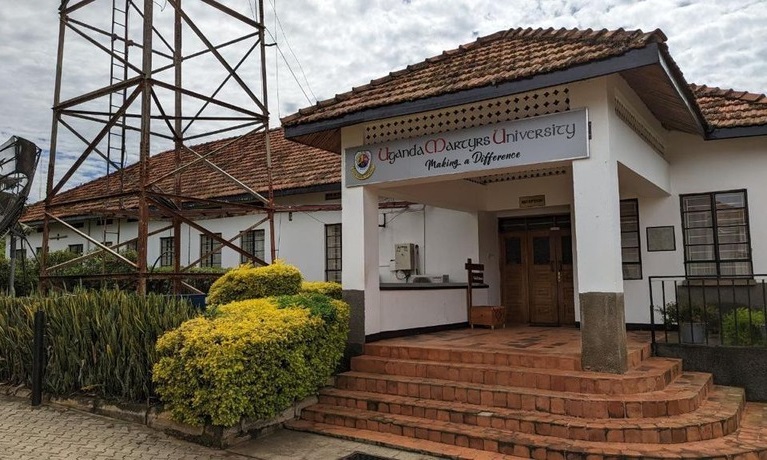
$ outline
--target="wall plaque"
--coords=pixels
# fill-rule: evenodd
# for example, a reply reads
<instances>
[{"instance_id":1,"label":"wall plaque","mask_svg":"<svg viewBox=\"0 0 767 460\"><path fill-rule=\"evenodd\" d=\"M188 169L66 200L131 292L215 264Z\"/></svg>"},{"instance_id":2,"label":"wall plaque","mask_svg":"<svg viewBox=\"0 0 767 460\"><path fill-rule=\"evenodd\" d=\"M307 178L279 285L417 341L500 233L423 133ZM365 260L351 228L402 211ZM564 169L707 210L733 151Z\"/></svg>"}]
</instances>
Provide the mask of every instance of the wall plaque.
<instances>
[{"instance_id":1,"label":"wall plaque","mask_svg":"<svg viewBox=\"0 0 767 460\"><path fill-rule=\"evenodd\" d=\"M648 252L669 251L676 251L675 242L675 232L673 226L658 226L656 227L647 227L646 231L647 235L647 248Z\"/></svg>"},{"instance_id":2,"label":"wall plaque","mask_svg":"<svg viewBox=\"0 0 767 460\"><path fill-rule=\"evenodd\" d=\"M524 208L545 207L545 195L536 195L534 196L523 196L519 198L519 208Z\"/></svg>"}]
</instances>

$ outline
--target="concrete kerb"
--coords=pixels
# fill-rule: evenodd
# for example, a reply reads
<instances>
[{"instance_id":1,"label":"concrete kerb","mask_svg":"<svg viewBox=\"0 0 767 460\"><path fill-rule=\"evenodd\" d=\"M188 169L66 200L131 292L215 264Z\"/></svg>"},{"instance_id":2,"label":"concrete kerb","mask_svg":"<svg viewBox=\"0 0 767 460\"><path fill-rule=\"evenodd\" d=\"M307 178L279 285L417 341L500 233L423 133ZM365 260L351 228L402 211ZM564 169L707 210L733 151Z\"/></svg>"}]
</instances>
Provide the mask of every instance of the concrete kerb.
<instances>
[{"instance_id":1,"label":"concrete kerb","mask_svg":"<svg viewBox=\"0 0 767 460\"><path fill-rule=\"evenodd\" d=\"M99 415L148 426L153 429L175 437L207 446L224 449L248 440L257 438L273 432L282 427L284 423L300 416L303 409L318 402L318 397L313 395L295 403L271 420L252 420L243 418L238 425L230 428L211 425L197 427L172 420L169 412L163 410L161 406L150 406L138 404L118 404L95 397L80 395L66 398L47 395L43 398L44 402L51 405ZM27 400L31 399L31 390L23 386L14 386L0 383L0 394Z\"/></svg>"}]
</instances>

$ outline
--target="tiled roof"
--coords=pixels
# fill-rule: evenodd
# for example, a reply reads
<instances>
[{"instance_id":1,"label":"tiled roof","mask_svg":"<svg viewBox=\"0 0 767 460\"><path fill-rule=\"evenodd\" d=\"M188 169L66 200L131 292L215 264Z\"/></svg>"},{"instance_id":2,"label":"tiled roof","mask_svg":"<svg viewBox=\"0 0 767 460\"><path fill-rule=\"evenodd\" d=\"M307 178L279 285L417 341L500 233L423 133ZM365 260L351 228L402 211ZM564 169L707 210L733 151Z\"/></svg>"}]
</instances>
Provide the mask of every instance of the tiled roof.
<instances>
[{"instance_id":1,"label":"tiled roof","mask_svg":"<svg viewBox=\"0 0 767 460\"><path fill-rule=\"evenodd\" d=\"M641 31L609 30L548 29L516 28L479 38L475 41L390 74L310 107L282 119L283 126L291 126L331 119L363 110L514 81L569 68L579 65L623 55L632 50L646 47L649 43L664 43L667 37L659 30L647 33Z\"/></svg>"},{"instance_id":2,"label":"tiled roof","mask_svg":"<svg viewBox=\"0 0 767 460\"><path fill-rule=\"evenodd\" d=\"M757 94L729 89L722 89L714 87L700 86L692 84L691 87L703 114L712 128L728 128L767 125L767 97L763 94Z\"/></svg>"},{"instance_id":3,"label":"tiled roof","mask_svg":"<svg viewBox=\"0 0 767 460\"><path fill-rule=\"evenodd\" d=\"M284 139L283 129L270 130L274 191L280 191L322 185L340 183L341 168L339 155ZM233 138L213 141L191 147L202 156L222 146L220 152L210 157L215 164L253 189L265 195L268 189L264 132L249 134L239 139ZM232 181L203 162L198 162L184 170L182 177L182 194L199 198L221 198L241 195L246 192ZM92 181L61 193L56 197L56 202L85 199L120 192L119 178L115 173ZM151 157L149 164L150 178L158 178L174 170L174 151L167 151ZM89 215L95 208L103 208L103 202L86 202L66 207L64 212L56 212L59 217ZM122 191L137 191L138 164L125 168ZM43 203L39 202L29 207L22 217L21 222L32 222L41 220L43 216ZM159 188L166 193L173 193L173 176L158 181ZM124 200L123 206L129 209L137 207L137 198L132 196ZM187 151L182 151L182 165L198 157Z\"/></svg>"}]
</instances>

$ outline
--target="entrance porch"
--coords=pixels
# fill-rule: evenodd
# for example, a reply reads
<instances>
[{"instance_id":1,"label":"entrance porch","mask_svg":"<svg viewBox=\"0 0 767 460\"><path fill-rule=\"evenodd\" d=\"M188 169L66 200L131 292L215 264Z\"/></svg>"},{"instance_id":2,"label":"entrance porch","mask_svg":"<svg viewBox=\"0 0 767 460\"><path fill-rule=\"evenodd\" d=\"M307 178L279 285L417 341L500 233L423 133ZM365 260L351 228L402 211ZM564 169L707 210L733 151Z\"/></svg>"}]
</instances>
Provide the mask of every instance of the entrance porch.
<instances>
[{"instance_id":1,"label":"entrance porch","mask_svg":"<svg viewBox=\"0 0 767 460\"><path fill-rule=\"evenodd\" d=\"M742 389L714 385L710 374L683 372L680 360L650 356L649 333L628 332L629 370L623 374L581 371L580 332L574 328L545 328L521 326L502 329L455 330L379 341L365 345L365 354L352 359L352 370L337 376L335 387L321 390L318 403L303 410L301 419L287 423L289 428L395 447L442 457L461 459L493 459L718 458L749 459L767 456L767 405L746 403Z\"/></svg>"}]
</instances>

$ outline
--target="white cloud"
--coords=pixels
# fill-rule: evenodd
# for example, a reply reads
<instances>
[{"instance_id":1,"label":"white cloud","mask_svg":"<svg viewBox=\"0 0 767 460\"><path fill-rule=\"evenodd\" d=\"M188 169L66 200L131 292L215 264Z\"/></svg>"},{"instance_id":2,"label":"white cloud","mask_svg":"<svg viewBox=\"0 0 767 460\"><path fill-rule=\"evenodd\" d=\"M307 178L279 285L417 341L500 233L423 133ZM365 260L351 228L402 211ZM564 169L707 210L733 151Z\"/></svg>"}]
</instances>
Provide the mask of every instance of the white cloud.
<instances>
[{"instance_id":1,"label":"white cloud","mask_svg":"<svg viewBox=\"0 0 767 460\"><path fill-rule=\"evenodd\" d=\"M651 30L660 27L668 37L669 50L689 82L759 92L767 92L767 11L762 1L732 0L547 0L504 2L486 0L266 0L267 24L299 79L304 79L279 27L275 24L272 3L277 7L280 23L318 99L328 98L396 70L498 30L520 27L617 28ZM0 19L0 141L13 134L27 138L48 150L58 30L58 2L49 0L28 0L4 5ZM75 41L66 49L67 81L63 93L70 96L105 84L108 61L100 52L87 51ZM274 48L268 48L268 61L272 123L309 103ZM200 60L196 71L189 65L186 83L205 91L212 91L226 74L209 58ZM196 17L202 28L215 31L218 44L239 31L239 24L220 22L218 15L206 13ZM71 158L83 144L70 136L60 139L59 147ZM258 90L257 59L247 63L241 74ZM167 25L172 17L170 6L163 11L156 7L158 26ZM250 16L247 0L228 0L224 3ZM84 182L99 170L95 165L74 178L71 185ZM185 2L192 14L206 8L201 2ZM99 11L87 19L104 25L108 17ZM184 52L201 48L197 40L187 39ZM239 99L236 92L226 90L223 97ZM95 11L103 7L95 2L91 8Z\"/></svg>"}]
</instances>

